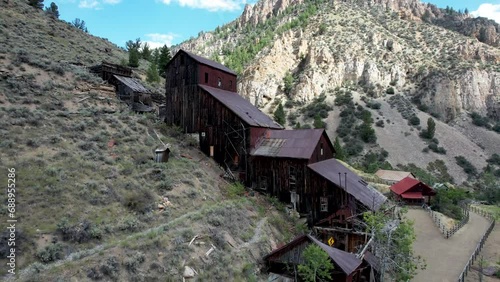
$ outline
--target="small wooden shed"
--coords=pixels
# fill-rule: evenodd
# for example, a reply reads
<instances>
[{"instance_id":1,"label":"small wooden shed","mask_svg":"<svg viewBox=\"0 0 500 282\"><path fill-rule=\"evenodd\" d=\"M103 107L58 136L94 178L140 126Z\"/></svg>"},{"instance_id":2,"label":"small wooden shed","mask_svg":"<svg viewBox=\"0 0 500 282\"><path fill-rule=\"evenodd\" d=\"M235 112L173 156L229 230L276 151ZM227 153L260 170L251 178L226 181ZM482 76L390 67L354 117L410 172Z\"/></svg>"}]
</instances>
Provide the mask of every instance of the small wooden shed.
<instances>
[{"instance_id":1,"label":"small wooden shed","mask_svg":"<svg viewBox=\"0 0 500 282\"><path fill-rule=\"evenodd\" d=\"M333 281L344 282L368 282L370 275L370 266L367 262L360 259L355 255L329 246L321 242L317 239L310 235L303 235L296 238L289 243L273 251L264 257L263 259L267 272L271 273L275 273L285 277L294 278L298 276L294 269L296 270L298 265L306 263L303 257L303 250L311 244L315 244L328 254L330 261L334 267L330 274Z\"/></svg>"},{"instance_id":2,"label":"small wooden shed","mask_svg":"<svg viewBox=\"0 0 500 282\"><path fill-rule=\"evenodd\" d=\"M140 112L148 112L153 111L152 105L151 92L147 88L143 86L141 82L135 78L119 76L120 75L114 75L115 80L115 84L118 97L126 102L131 106L133 110Z\"/></svg>"}]
</instances>

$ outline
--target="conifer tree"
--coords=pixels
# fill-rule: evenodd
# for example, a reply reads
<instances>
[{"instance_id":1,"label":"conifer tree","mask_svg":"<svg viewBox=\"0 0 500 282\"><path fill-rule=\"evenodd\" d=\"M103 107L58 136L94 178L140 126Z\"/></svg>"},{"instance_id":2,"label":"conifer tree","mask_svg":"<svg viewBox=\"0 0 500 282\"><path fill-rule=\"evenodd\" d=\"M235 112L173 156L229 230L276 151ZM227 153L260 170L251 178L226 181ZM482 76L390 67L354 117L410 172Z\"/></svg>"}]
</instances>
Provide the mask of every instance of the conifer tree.
<instances>
[{"instance_id":1,"label":"conifer tree","mask_svg":"<svg viewBox=\"0 0 500 282\"><path fill-rule=\"evenodd\" d=\"M166 73L166 68L168 63L171 59L170 49L169 49L167 45L164 45L160 50L160 54L159 58L158 65L159 72L162 77L164 77Z\"/></svg>"},{"instance_id":2,"label":"conifer tree","mask_svg":"<svg viewBox=\"0 0 500 282\"><path fill-rule=\"evenodd\" d=\"M340 160L344 161L346 160L346 156L343 148L338 137L336 137L335 140L334 145L335 153L335 157Z\"/></svg>"},{"instance_id":3,"label":"conifer tree","mask_svg":"<svg viewBox=\"0 0 500 282\"><path fill-rule=\"evenodd\" d=\"M60 13L59 15L58 7L53 1L48 8L47 6L45 9L45 12L52 17L57 18L59 18Z\"/></svg>"},{"instance_id":4,"label":"conifer tree","mask_svg":"<svg viewBox=\"0 0 500 282\"><path fill-rule=\"evenodd\" d=\"M141 56L143 59L151 62L152 60L152 52L147 42L145 42L142 47L141 52Z\"/></svg>"},{"instance_id":5,"label":"conifer tree","mask_svg":"<svg viewBox=\"0 0 500 282\"><path fill-rule=\"evenodd\" d=\"M281 125L284 125L286 121L286 115L283 107L281 103L280 103L274 113L274 120Z\"/></svg>"},{"instance_id":6,"label":"conifer tree","mask_svg":"<svg viewBox=\"0 0 500 282\"><path fill-rule=\"evenodd\" d=\"M139 59L140 57L139 50L134 48L129 50L129 60L128 65L131 67L138 67L139 65Z\"/></svg>"},{"instance_id":7,"label":"conifer tree","mask_svg":"<svg viewBox=\"0 0 500 282\"><path fill-rule=\"evenodd\" d=\"M436 127L434 120L431 118L429 118L427 122L427 138L430 139L434 138L435 130L435 125Z\"/></svg>"},{"instance_id":8,"label":"conifer tree","mask_svg":"<svg viewBox=\"0 0 500 282\"><path fill-rule=\"evenodd\" d=\"M160 81L160 76L159 76L156 64L152 63L151 62L150 66L147 71L147 75L146 80L149 82L156 82L156 83Z\"/></svg>"}]
</instances>

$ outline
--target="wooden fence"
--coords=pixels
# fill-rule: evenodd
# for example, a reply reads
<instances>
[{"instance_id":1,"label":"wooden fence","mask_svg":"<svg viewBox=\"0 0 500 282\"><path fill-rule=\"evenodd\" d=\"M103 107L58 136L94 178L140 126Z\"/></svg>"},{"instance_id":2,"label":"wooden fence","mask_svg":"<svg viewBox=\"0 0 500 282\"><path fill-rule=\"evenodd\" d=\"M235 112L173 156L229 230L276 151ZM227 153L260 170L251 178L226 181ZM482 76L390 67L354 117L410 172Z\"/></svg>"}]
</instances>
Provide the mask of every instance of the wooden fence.
<instances>
[{"instance_id":1,"label":"wooden fence","mask_svg":"<svg viewBox=\"0 0 500 282\"><path fill-rule=\"evenodd\" d=\"M481 238L480 242L477 244L476 248L469 259L464 268L458 279L458 282L464 282L467 275L470 270L472 265L477 258L488 237L492 231L495 225L495 220L493 215L480 209L479 208L468 205L467 207L472 211L479 214L484 217L488 219L490 223L488 228Z\"/></svg>"},{"instance_id":2,"label":"wooden fence","mask_svg":"<svg viewBox=\"0 0 500 282\"><path fill-rule=\"evenodd\" d=\"M428 212L432 219L439 229L440 231L446 239L450 238L453 235L462 227L469 221L469 209L470 207L466 205L462 206L462 210L463 216L459 223L455 223L453 227L449 228L443 223L441 221L439 217L430 207L425 204L421 207Z\"/></svg>"}]
</instances>

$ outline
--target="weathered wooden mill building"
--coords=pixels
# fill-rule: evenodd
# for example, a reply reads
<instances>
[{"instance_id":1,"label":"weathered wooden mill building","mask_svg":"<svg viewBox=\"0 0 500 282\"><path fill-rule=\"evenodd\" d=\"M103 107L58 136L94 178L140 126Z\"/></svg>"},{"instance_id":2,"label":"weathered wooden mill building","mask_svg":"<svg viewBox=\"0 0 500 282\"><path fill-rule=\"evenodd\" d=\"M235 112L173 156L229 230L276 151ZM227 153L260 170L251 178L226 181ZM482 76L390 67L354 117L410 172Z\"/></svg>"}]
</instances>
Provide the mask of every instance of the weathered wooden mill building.
<instances>
[{"instance_id":1,"label":"weathered wooden mill building","mask_svg":"<svg viewBox=\"0 0 500 282\"><path fill-rule=\"evenodd\" d=\"M351 214L355 214L358 203L374 210L379 207L382 195L361 182L359 177L334 160L335 151L331 142L324 129L286 130L248 101L236 93L236 73L221 64L193 54L181 49L168 64L166 83L166 115L165 122L170 125L180 126L185 133L199 133L200 148L207 155L214 158L222 167L247 185L264 191L286 203L292 205L299 213L311 215L311 223L318 222L346 207ZM333 173L342 173L348 185L343 186L324 172ZM375 205L367 202L366 198L375 199Z\"/></svg>"},{"instance_id":2,"label":"weathered wooden mill building","mask_svg":"<svg viewBox=\"0 0 500 282\"><path fill-rule=\"evenodd\" d=\"M203 90L198 86L202 85L227 91L238 95L236 92L236 85L237 75L235 72L221 64L196 55L184 50L179 50L167 65L166 78L166 109L167 115L164 121L169 125L175 125L181 127L185 133L196 133L200 132L200 112L205 106L200 99L200 95Z\"/></svg>"},{"instance_id":3,"label":"weathered wooden mill building","mask_svg":"<svg viewBox=\"0 0 500 282\"><path fill-rule=\"evenodd\" d=\"M275 130L270 129L259 139L258 143L250 153L253 171L257 189L264 191L286 203L291 203L294 207L294 209L302 213L307 213L310 207L305 196L308 191L308 165L314 163L334 157L334 149L332 144L324 129Z\"/></svg>"}]
</instances>

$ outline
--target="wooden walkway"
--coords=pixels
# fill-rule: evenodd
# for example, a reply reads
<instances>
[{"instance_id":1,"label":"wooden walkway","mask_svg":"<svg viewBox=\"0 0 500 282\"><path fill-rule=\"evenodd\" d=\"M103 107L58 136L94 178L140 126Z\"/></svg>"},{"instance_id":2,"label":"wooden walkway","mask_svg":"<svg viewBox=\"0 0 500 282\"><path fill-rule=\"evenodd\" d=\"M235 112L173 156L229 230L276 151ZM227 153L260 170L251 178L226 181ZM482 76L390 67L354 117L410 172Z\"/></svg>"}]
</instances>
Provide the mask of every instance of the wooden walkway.
<instances>
[{"instance_id":1,"label":"wooden walkway","mask_svg":"<svg viewBox=\"0 0 500 282\"><path fill-rule=\"evenodd\" d=\"M414 244L415 255L419 255L424 258L427 265L426 270L420 270L416 276L412 281L417 282L428 282L432 281L439 282L455 282L460 274L477 244L488 227L488 221L484 218L475 213L471 212L469 222L458 231L449 239L445 239L438 229L428 213L422 209L409 209L407 217L415 222L414 224L416 236L416 240Z\"/></svg>"}]
</instances>

